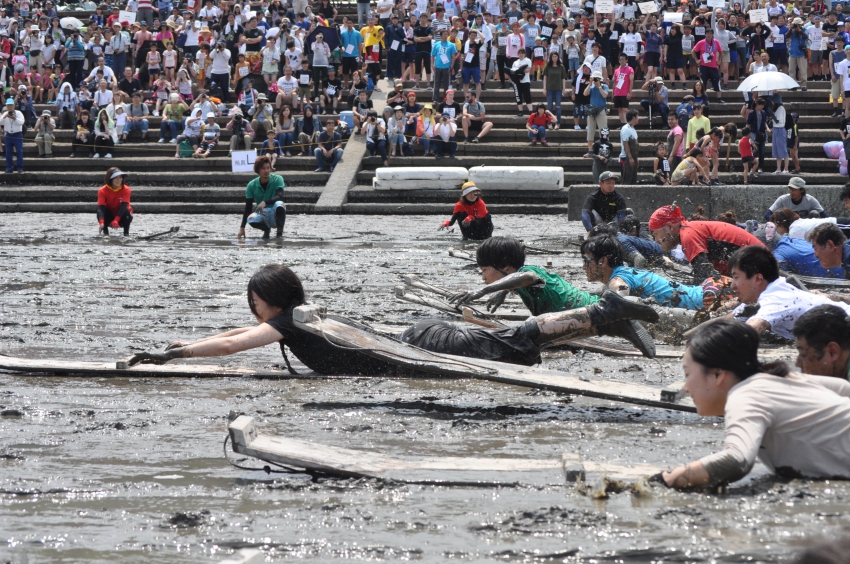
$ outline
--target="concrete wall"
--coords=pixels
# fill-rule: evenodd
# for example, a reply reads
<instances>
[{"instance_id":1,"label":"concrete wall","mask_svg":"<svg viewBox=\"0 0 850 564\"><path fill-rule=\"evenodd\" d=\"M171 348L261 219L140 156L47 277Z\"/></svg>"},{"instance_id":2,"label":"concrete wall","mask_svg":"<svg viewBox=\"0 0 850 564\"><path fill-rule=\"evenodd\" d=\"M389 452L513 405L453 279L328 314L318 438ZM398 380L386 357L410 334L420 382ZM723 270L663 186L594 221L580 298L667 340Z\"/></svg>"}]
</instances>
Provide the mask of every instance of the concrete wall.
<instances>
[{"instance_id":1,"label":"concrete wall","mask_svg":"<svg viewBox=\"0 0 850 564\"><path fill-rule=\"evenodd\" d=\"M683 213L686 217L696 211L697 206L703 206L706 214L711 217L730 209L734 209L740 220L757 218L762 222L764 211L780 196L787 193L786 185L788 176L776 179L784 184L769 186L695 186L673 187L647 186L617 188L626 199L627 203L644 222L659 207L675 202L681 206ZM843 187L822 185L807 187L807 193L816 198L831 216L843 216L850 215L843 207L838 197ZM569 188L569 220L580 220L582 206L587 195L597 188L596 186L584 185L574 185Z\"/></svg>"}]
</instances>

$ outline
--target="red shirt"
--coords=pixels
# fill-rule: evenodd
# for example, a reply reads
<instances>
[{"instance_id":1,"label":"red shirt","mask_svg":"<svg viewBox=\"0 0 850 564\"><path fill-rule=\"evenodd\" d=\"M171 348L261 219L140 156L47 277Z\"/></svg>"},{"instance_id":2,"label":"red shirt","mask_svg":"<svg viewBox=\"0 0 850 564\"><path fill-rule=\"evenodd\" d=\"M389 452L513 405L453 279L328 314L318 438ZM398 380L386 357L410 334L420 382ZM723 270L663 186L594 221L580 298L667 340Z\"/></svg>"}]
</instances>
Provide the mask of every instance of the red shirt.
<instances>
[{"instance_id":1,"label":"red shirt","mask_svg":"<svg viewBox=\"0 0 850 564\"><path fill-rule=\"evenodd\" d=\"M750 139L748 136L742 138L739 142L739 153L742 158L753 157L752 146L751 148Z\"/></svg>"},{"instance_id":2,"label":"red shirt","mask_svg":"<svg viewBox=\"0 0 850 564\"><path fill-rule=\"evenodd\" d=\"M706 253L708 260L720 274L729 275L728 260L732 253L742 247L752 245L764 246L762 242L744 229L725 222L715 221L682 221L680 232L680 240L683 252L688 261L692 262L698 255Z\"/></svg>"},{"instance_id":3,"label":"red shirt","mask_svg":"<svg viewBox=\"0 0 850 564\"><path fill-rule=\"evenodd\" d=\"M453 211L453 215L459 212L465 212L472 220L485 217L488 213L485 202L480 196L473 204L469 204L463 199L459 200L456 204Z\"/></svg>"},{"instance_id":4,"label":"red shirt","mask_svg":"<svg viewBox=\"0 0 850 564\"><path fill-rule=\"evenodd\" d=\"M130 187L125 185L119 190L115 190L105 184L98 190L98 206L105 206L113 215L117 215L119 209L122 203L128 203L127 209L132 213L132 207L130 206L131 192Z\"/></svg>"},{"instance_id":5,"label":"red shirt","mask_svg":"<svg viewBox=\"0 0 850 564\"><path fill-rule=\"evenodd\" d=\"M529 125L541 127L546 127L551 120L551 118L545 113L540 117L536 111L528 118L527 124Z\"/></svg>"}]
</instances>

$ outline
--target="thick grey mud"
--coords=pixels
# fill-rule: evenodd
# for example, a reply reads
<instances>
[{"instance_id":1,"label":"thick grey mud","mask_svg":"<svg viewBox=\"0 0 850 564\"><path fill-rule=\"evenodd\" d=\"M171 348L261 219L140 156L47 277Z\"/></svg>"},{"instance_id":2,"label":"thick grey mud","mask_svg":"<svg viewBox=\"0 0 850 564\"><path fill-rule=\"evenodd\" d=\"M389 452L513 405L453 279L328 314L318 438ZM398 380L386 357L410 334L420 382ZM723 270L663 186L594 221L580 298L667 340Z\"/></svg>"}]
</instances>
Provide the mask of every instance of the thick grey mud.
<instances>
[{"instance_id":1,"label":"thick grey mud","mask_svg":"<svg viewBox=\"0 0 850 564\"><path fill-rule=\"evenodd\" d=\"M242 547L260 547L270 559L552 562L594 560L605 562L773 562L787 559L807 543L838 535L850 527L850 487L847 483L781 481L760 472L720 494L678 493L655 487L649 495L634 496L627 490L596 501L555 480L547 487L455 488L330 479L239 470L227 464L221 450L229 416L254 415L263 432L399 456L410 455L554 458L569 450L590 460L671 466L721 448L722 422L715 419L469 380L342 379L313 381L228 379L48 378L0 374L0 560L19 562L214 562ZM147 242L95 237L94 216L0 215L0 353L26 357L112 361L180 339L190 339L253 323L245 298L246 281L260 264L287 263L302 277L312 299L335 312L373 324L403 326L439 314L393 299L392 289L407 272L427 282L464 290L480 283L476 271L446 254L449 247L463 248L456 234L437 233L435 217L290 216L284 242L236 241L237 216L137 216L133 231L153 234L180 224L179 234ZM556 351L544 355L544 365L593 379L667 385L681 378L679 363ZM496 217L497 234L514 234L534 246L567 252L552 256L554 270L587 288L576 251L563 240L580 234L581 226L556 216ZM261 367L283 364L276 345L223 359L223 363ZM545 265L546 256L531 256L529 263Z\"/></svg>"}]
</instances>

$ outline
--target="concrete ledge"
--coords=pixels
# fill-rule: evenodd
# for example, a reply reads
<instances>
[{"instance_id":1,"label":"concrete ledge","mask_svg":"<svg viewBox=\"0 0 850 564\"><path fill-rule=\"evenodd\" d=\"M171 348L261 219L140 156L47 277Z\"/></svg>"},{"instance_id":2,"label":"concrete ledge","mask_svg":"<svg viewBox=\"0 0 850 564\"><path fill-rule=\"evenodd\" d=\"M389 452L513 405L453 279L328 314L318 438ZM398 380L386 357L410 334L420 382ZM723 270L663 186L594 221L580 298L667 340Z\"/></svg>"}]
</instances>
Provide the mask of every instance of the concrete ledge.
<instances>
[{"instance_id":1,"label":"concrete ledge","mask_svg":"<svg viewBox=\"0 0 850 564\"><path fill-rule=\"evenodd\" d=\"M469 179L474 182L482 190L518 190L529 191L552 190L561 190L564 185L564 168L555 166L478 166L469 169Z\"/></svg>"},{"instance_id":2,"label":"concrete ledge","mask_svg":"<svg viewBox=\"0 0 850 564\"><path fill-rule=\"evenodd\" d=\"M698 206L702 206L706 215L710 217L731 209L735 211L739 220L756 219L763 221L764 213L777 197L787 194L786 184L788 176L776 177L777 184L767 185L682 186L675 187L647 186L618 186L617 190L626 198L627 203L642 220L646 220L657 208L675 202L681 206L683 213L686 217L695 212ZM807 192L819 201L831 216L839 216L846 212L838 198L843 186L839 185L807 185ZM569 188L571 205L569 211L569 220L580 220L582 204L589 193L595 190L597 185L574 185Z\"/></svg>"}]
</instances>

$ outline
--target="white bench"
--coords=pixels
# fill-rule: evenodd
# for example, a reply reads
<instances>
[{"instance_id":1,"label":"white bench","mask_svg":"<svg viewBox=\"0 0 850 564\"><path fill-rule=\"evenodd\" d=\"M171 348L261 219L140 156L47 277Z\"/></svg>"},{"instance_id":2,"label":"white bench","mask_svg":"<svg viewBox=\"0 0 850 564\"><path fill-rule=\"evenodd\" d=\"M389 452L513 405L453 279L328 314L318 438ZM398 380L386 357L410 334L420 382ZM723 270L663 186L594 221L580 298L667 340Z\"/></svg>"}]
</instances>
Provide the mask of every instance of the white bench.
<instances>
[{"instance_id":1,"label":"white bench","mask_svg":"<svg viewBox=\"0 0 850 564\"><path fill-rule=\"evenodd\" d=\"M373 188L377 190L414 190L418 189L451 190L459 189L468 179L468 170L462 167L400 167L396 168L378 168L373 179Z\"/></svg>"},{"instance_id":2,"label":"white bench","mask_svg":"<svg viewBox=\"0 0 850 564\"><path fill-rule=\"evenodd\" d=\"M482 191L503 190L532 191L552 190L553 191L562 190L564 186L564 171L562 167L546 166L534 167L512 166L479 166L469 169L469 180L475 183Z\"/></svg>"}]
</instances>

